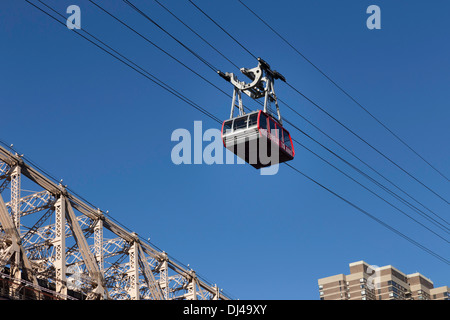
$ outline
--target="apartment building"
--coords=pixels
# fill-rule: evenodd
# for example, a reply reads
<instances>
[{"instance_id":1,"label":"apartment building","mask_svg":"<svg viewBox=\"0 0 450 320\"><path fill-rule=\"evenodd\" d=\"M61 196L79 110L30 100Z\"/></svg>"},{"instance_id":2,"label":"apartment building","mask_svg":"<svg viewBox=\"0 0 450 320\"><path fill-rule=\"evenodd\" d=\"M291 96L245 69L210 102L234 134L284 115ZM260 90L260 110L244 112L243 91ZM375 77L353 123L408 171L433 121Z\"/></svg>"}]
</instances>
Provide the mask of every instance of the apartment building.
<instances>
[{"instance_id":1,"label":"apartment building","mask_svg":"<svg viewBox=\"0 0 450 320\"><path fill-rule=\"evenodd\" d=\"M350 275L340 274L323 278L318 280L320 300L450 300L450 292L447 286L435 288L432 281L419 273L410 274L408 275L390 265L382 267L373 266L363 261L360 261L349 264L350 270Z\"/></svg>"}]
</instances>

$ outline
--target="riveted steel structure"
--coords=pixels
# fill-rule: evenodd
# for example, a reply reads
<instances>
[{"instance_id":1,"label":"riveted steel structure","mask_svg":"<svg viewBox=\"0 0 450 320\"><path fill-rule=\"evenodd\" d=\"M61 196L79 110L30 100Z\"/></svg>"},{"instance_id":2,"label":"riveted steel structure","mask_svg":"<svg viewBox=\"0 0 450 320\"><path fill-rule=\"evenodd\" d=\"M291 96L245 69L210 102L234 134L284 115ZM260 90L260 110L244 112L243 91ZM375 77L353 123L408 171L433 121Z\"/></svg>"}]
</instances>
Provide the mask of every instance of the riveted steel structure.
<instances>
[{"instance_id":1,"label":"riveted steel structure","mask_svg":"<svg viewBox=\"0 0 450 320\"><path fill-rule=\"evenodd\" d=\"M217 286L211 284L197 276L195 271L173 260L169 255L125 228L100 210L71 192L67 188L28 163L20 156L0 146L0 296L12 299L88 299L139 300L143 299L158 300L202 299L209 300L229 299ZM22 191L21 186L24 182L41 191Z\"/></svg>"}]
</instances>

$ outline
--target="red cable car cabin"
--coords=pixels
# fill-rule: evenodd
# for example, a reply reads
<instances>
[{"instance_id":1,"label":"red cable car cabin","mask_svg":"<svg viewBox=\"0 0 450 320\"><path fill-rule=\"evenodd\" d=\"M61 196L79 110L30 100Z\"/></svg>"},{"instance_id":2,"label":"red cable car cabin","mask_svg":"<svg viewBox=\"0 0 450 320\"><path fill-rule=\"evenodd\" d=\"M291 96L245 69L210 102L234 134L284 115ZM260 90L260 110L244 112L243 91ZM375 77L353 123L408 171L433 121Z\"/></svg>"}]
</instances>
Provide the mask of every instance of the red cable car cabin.
<instances>
[{"instance_id":1,"label":"red cable car cabin","mask_svg":"<svg viewBox=\"0 0 450 320\"><path fill-rule=\"evenodd\" d=\"M231 119L224 121L222 127L222 139L225 147L257 169L292 160L295 154L291 137L288 131L282 127L278 121L261 110Z\"/></svg>"}]
</instances>

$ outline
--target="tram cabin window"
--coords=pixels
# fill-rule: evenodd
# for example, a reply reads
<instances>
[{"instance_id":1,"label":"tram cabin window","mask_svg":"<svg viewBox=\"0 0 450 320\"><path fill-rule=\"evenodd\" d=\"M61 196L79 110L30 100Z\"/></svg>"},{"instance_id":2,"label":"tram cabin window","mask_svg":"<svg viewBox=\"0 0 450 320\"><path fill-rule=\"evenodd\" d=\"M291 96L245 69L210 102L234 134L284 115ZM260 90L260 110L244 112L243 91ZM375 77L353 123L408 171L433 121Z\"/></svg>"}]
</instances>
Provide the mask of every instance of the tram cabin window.
<instances>
[{"instance_id":1,"label":"tram cabin window","mask_svg":"<svg viewBox=\"0 0 450 320\"><path fill-rule=\"evenodd\" d=\"M257 124L258 117L258 113L254 113L250 115L249 114L248 127L250 128L252 126L256 126Z\"/></svg>"},{"instance_id":2,"label":"tram cabin window","mask_svg":"<svg viewBox=\"0 0 450 320\"><path fill-rule=\"evenodd\" d=\"M286 147L292 150L291 141L290 142L290 137L289 133L285 130L283 130L283 139L285 140L283 140Z\"/></svg>"},{"instance_id":3,"label":"tram cabin window","mask_svg":"<svg viewBox=\"0 0 450 320\"><path fill-rule=\"evenodd\" d=\"M247 127L247 117L244 117L236 119L234 121L233 129L235 130L242 129Z\"/></svg>"},{"instance_id":4,"label":"tram cabin window","mask_svg":"<svg viewBox=\"0 0 450 320\"><path fill-rule=\"evenodd\" d=\"M260 113L259 125L260 129L267 129L267 117L262 113Z\"/></svg>"},{"instance_id":5,"label":"tram cabin window","mask_svg":"<svg viewBox=\"0 0 450 320\"><path fill-rule=\"evenodd\" d=\"M226 134L227 132L229 133L231 131L232 123L234 121L230 120L226 122L225 122L223 126L223 134Z\"/></svg>"},{"instance_id":6,"label":"tram cabin window","mask_svg":"<svg viewBox=\"0 0 450 320\"><path fill-rule=\"evenodd\" d=\"M270 131L272 135L274 135L278 136L278 135L277 132L276 134L277 130L275 123L273 119L269 118Z\"/></svg>"}]
</instances>

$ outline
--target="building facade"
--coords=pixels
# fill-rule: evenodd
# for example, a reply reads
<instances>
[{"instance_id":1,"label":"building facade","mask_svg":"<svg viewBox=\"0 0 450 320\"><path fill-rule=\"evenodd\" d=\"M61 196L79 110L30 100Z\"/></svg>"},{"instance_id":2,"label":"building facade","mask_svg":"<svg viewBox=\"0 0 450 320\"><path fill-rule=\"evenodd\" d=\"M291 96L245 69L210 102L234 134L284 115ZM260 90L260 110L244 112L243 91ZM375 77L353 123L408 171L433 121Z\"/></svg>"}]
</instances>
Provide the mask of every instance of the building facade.
<instances>
[{"instance_id":1,"label":"building facade","mask_svg":"<svg viewBox=\"0 0 450 320\"><path fill-rule=\"evenodd\" d=\"M350 271L349 275L340 274L328 277L322 278L318 280L320 300L325 300L450 300L450 291L448 286L444 286L435 288L432 281L419 273L410 274L408 275L390 265L382 267L372 266L363 261L349 263Z\"/></svg>"}]
</instances>

